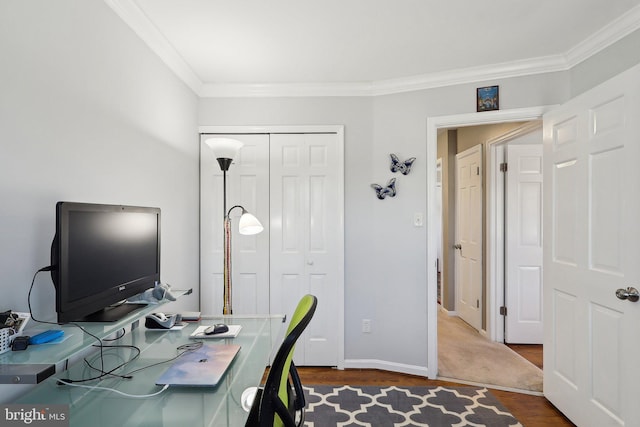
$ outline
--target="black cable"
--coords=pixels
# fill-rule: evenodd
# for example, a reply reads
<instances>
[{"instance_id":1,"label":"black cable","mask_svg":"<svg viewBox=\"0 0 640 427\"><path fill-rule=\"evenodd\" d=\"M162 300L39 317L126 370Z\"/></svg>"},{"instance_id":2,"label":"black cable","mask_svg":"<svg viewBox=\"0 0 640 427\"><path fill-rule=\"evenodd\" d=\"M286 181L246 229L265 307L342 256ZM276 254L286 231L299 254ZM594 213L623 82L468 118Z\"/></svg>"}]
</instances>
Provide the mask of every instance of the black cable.
<instances>
[{"instance_id":1,"label":"black cable","mask_svg":"<svg viewBox=\"0 0 640 427\"><path fill-rule=\"evenodd\" d=\"M98 339L100 345L93 345L93 347L100 347L101 368L97 368L88 363L87 359L84 358L85 363L91 368L101 373L101 375L90 379L76 380L66 380L69 382L80 382L89 381L102 378L106 376L112 376L121 377L125 379L131 379L132 377L121 376L117 374L113 374L114 371L124 366L128 363L134 360L139 356L141 351L138 347L126 345L106 346L102 343L105 341L116 341L122 338L126 333L125 329L121 328L122 335L116 337L112 339L104 339L102 340ZM135 348L138 353L130 360L122 364L107 372L104 371L104 348L109 347ZM80 326L74 323L73 325L78 327L84 331L88 333L87 331Z\"/></svg>"},{"instance_id":2,"label":"black cable","mask_svg":"<svg viewBox=\"0 0 640 427\"><path fill-rule=\"evenodd\" d=\"M32 308L31 303L31 296L35 281L37 275L41 272L51 271L55 267L51 266L47 266L39 269L35 273L32 279L31 285L29 289L27 302L30 316L32 320L38 323L50 324L57 325L61 325L61 323L55 322L45 321L37 319L34 317Z\"/></svg>"},{"instance_id":3,"label":"black cable","mask_svg":"<svg viewBox=\"0 0 640 427\"><path fill-rule=\"evenodd\" d=\"M97 339L100 344L92 346L100 348L100 357L101 367L98 368L90 364L86 357L84 360L88 367L101 373L99 375L91 378L78 380L64 379L65 382L76 383L98 380L108 376L119 377L125 379L132 379L133 377L127 374L123 375L112 373L115 371L125 366L129 363L137 359L140 355L141 351L137 346L124 344L120 345L104 345L100 339L86 330L76 323L68 323L79 328L89 335ZM108 371L104 370L104 348L128 348L136 350L137 354L130 359L124 362ZM123 338L121 336L116 339ZM61 381L59 384L63 384Z\"/></svg>"},{"instance_id":4,"label":"black cable","mask_svg":"<svg viewBox=\"0 0 640 427\"><path fill-rule=\"evenodd\" d=\"M122 332L122 335L116 336L115 338L109 339L104 339L101 341L106 342L111 342L116 341L122 338L126 335L126 331L125 328L121 328L118 332Z\"/></svg>"},{"instance_id":5,"label":"black cable","mask_svg":"<svg viewBox=\"0 0 640 427\"><path fill-rule=\"evenodd\" d=\"M60 326L65 324L74 326L78 328L86 334L94 338L98 343L97 347L100 347L100 355L101 367L100 369L90 366L102 373L100 376L94 378L83 380L74 380L66 379L63 381L72 382L78 382L89 381L103 378L104 376L111 375L112 371L108 372L104 371L104 347L102 340L98 337L90 332L80 325L74 322L66 322L68 323L46 321L34 318L31 302L31 296L35 281L36 278L39 273L53 270L56 266L47 266L36 271L34 275L29 289L27 302L30 316L33 321L38 323L54 325ZM115 370L124 365L122 365L114 369ZM63 384L61 381L57 384ZM67 361L67 369L68 367L68 359ZM121 337L115 339L120 339ZM135 357L139 356L139 354Z\"/></svg>"},{"instance_id":6,"label":"black cable","mask_svg":"<svg viewBox=\"0 0 640 427\"><path fill-rule=\"evenodd\" d=\"M141 350L137 346L131 345L117 345L113 346L102 346L105 348L128 348L136 350L136 354L130 359L122 363L110 370L106 372L93 366L85 357L84 360L85 364L90 368L95 370L101 373L100 376L88 379L78 380L66 380L69 382L82 382L89 381L97 379L101 379L102 377L109 376L119 377L125 379L130 379L134 378L130 375L126 375L114 374L113 372L117 370L131 362L137 359L141 355Z\"/></svg>"},{"instance_id":7,"label":"black cable","mask_svg":"<svg viewBox=\"0 0 640 427\"><path fill-rule=\"evenodd\" d=\"M123 378L124 379L132 379L133 376L126 374L122 375L113 373L117 370L125 366L135 360L141 355L141 351L137 346L131 345L104 345L100 346L94 345L94 347L101 347L101 351L100 356L102 368L98 368L94 366L85 358L83 359L88 368L98 371L100 375L89 378L75 380L71 379L63 379L57 384L60 385L66 383L78 383L99 380L107 376ZM104 371L104 348L128 348L136 350L136 354L130 359L125 361L113 368L107 371Z\"/></svg>"},{"instance_id":8,"label":"black cable","mask_svg":"<svg viewBox=\"0 0 640 427\"><path fill-rule=\"evenodd\" d=\"M184 354L202 347L203 342L197 341L179 346L176 351L181 351L178 355L172 358L140 368L134 370L122 375L117 374L113 374L113 372L138 358L141 352L139 348L135 346L122 345L112 346L105 346L102 340L75 322L70 322L64 323L39 320L34 317L31 305L31 295L37 275L41 272L54 270L55 266L48 266L35 271L28 294L28 303L29 313L32 320L38 323L50 324L59 326L67 324L75 326L91 337L95 338L99 345L93 345L100 348L100 356L101 368L99 369L91 365L85 358L84 360L88 367L101 373L100 375L92 378L79 380L64 379L58 382L58 386L65 383L74 383L90 381L101 379L107 376L115 376L127 379L134 378L131 374L155 366L175 360ZM104 348L110 348L123 347L135 348L138 352L132 359L121 364L109 371L104 371ZM118 340L124 336L126 332L122 335L112 340ZM68 369L68 358L65 365Z\"/></svg>"},{"instance_id":9,"label":"black cable","mask_svg":"<svg viewBox=\"0 0 640 427\"><path fill-rule=\"evenodd\" d=\"M131 371L123 375L130 375L136 372L142 371L142 370L169 362L173 361L177 359L184 354L198 349L203 346L203 342L199 341L195 341L195 342L179 346L176 350L181 351L179 354L172 358L146 366Z\"/></svg>"}]
</instances>

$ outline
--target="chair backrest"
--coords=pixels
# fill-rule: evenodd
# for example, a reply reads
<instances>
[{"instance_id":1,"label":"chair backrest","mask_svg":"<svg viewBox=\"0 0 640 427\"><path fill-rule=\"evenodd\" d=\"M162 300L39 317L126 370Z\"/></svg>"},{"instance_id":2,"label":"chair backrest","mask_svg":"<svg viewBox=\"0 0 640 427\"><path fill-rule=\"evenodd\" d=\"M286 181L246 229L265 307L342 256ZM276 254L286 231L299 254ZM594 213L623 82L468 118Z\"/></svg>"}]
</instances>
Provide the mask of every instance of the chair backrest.
<instances>
[{"instance_id":1,"label":"chair backrest","mask_svg":"<svg viewBox=\"0 0 640 427\"><path fill-rule=\"evenodd\" d=\"M313 317L317 304L317 298L312 295L305 295L298 304L288 326L286 335L272 363L260 400L258 412L258 426L274 426L279 427L293 425L293 414L297 408L304 406L304 397L298 375L292 360L296 342ZM296 402L291 401L291 385L288 378L290 373L292 374L296 395Z\"/></svg>"},{"instance_id":2,"label":"chair backrest","mask_svg":"<svg viewBox=\"0 0 640 427\"><path fill-rule=\"evenodd\" d=\"M317 304L317 298L312 295L305 295L300 301L292 317L287 330L287 337L293 336L293 342L285 360L280 379L280 386L278 394L283 403L288 404L288 390L287 381L290 368L295 348L295 343L310 321L314 314Z\"/></svg>"}]
</instances>

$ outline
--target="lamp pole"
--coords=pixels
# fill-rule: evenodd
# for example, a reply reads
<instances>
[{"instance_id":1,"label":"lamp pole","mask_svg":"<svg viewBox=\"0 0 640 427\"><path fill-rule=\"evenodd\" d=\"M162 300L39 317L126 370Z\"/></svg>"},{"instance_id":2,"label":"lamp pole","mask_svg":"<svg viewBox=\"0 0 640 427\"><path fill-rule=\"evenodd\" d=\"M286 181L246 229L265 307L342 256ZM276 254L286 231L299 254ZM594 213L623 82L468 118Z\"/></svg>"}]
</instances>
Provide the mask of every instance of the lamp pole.
<instances>
[{"instance_id":1,"label":"lamp pole","mask_svg":"<svg viewBox=\"0 0 640 427\"><path fill-rule=\"evenodd\" d=\"M214 151L214 155L223 173L223 261L223 314L228 315L232 314L231 264L231 236L230 211L236 207L242 208L242 214L239 225L241 235L242 234L248 235L260 233L264 228L255 217L247 212L243 207L238 205L234 206L227 212L227 193L226 174L233 160L237 155L243 144L242 142L234 139L221 137L214 137L203 141Z\"/></svg>"},{"instance_id":2,"label":"lamp pole","mask_svg":"<svg viewBox=\"0 0 640 427\"><path fill-rule=\"evenodd\" d=\"M238 154L244 143L235 139L223 137L212 137L204 141L207 146L212 150L223 174L223 246L224 254L223 279L224 283L223 292L223 315L231 314L231 293L230 270L230 226L227 216L226 205L227 199L226 192L227 188L226 179L226 174L233 160Z\"/></svg>"},{"instance_id":3,"label":"lamp pole","mask_svg":"<svg viewBox=\"0 0 640 427\"><path fill-rule=\"evenodd\" d=\"M229 158L216 158L223 173L223 248L223 303L223 315L232 315L231 292L231 275L230 233L231 233L228 215L226 210L227 202L227 191L226 174L233 160Z\"/></svg>"}]
</instances>

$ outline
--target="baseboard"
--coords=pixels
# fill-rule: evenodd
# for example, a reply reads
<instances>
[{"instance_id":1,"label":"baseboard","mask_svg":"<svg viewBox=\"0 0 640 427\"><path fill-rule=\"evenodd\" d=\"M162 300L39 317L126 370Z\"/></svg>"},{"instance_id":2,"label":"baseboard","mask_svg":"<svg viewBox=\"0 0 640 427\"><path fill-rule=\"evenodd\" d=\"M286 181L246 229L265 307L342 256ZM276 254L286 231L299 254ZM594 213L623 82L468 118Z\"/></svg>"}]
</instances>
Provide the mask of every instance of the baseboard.
<instances>
[{"instance_id":1,"label":"baseboard","mask_svg":"<svg viewBox=\"0 0 640 427\"><path fill-rule=\"evenodd\" d=\"M450 317L459 317L457 312L455 311L450 311L439 305L439 310L440 310L446 315ZM486 329L482 329L478 331L480 335L481 335L488 339L491 339Z\"/></svg>"},{"instance_id":2,"label":"baseboard","mask_svg":"<svg viewBox=\"0 0 640 427\"><path fill-rule=\"evenodd\" d=\"M376 369L414 375L428 377L428 367L403 364L399 363L373 359L348 359L344 361L344 369Z\"/></svg>"},{"instance_id":3,"label":"baseboard","mask_svg":"<svg viewBox=\"0 0 640 427\"><path fill-rule=\"evenodd\" d=\"M442 306L440 304L439 308L443 313L447 315L452 317L454 316L458 316L457 312L454 310L448 310Z\"/></svg>"}]
</instances>

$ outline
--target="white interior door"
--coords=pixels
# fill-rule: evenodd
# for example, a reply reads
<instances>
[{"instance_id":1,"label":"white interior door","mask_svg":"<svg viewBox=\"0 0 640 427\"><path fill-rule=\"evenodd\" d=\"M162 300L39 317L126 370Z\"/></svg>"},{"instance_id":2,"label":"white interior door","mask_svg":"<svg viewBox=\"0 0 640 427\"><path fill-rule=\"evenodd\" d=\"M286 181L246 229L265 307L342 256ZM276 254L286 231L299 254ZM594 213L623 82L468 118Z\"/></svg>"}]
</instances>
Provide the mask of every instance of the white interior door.
<instances>
[{"instance_id":1,"label":"white interior door","mask_svg":"<svg viewBox=\"0 0 640 427\"><path fill-rule=\"evenodd\" d=\"M211 149L203 142L208 139L218 137L226 137L239 140L245 144L227 172L227 211L235 205L242 205L259 219L266 229L258 235L248 236L238 234L238 222L241 210L236 208L231 212L232 226L231 258L232 262L232 304L233 314L265 314L269 312L269 136L264 134L252 135L201 135L201 311L203 315L218 315L222 313L223 301L223 175Z\"/></svg>"},{"instance_id":2,"label":"white interior door","mask_svg":"<svg viewBox=\"0 0 640 427\"><path fill-rule=\"evenodd\" d=\"M483 238L482 233L483 210L482 169L482 145L479 144L456 155L456 255L455 259L456 273L455 280L456 286L456 310L461 318L479 331L482 327L482 278L483 274L482 259Z\"/></svg>"},{"instance_id":3,"label":"white interior door","mask_svg":"<svg viewBox=\"0 0 640 427\"><path fill-rule=\"evenodd\" d=\"M539 144L531 145L512 142L507 147L506 198L506 230L505 255L506 275L505 296L507 311L505 327L505 340L509 343L534 344L543 344L542 261L543 240L542 229L543 176L542 165L542 131L538 130L520 138L537 140Z\"/></svg>"},{"instance_id":4,"label":"white interior door","mask_svg":"<svg viewBox=\"0 0 640 427\"><path fill-rule=\"evenodd\" d=\"M318 306L313 319L296 346L295 362L299 365L311 365L334 366L338 363L339 336L336 332L339 325L339 305L343 303L340 296L342 268L342 184L341 147L336 134L273 134L271 138L271 307L272 313L285 313L290 318L300 298L305 294L310 293L318 297Z\"/></svg>"},{"instance_id":5,"label":"white interior door","mask_svg":"<svg viewBox=\"0 0 640 427\"><path fill-rule=\"evenodd\" d=\"M616 298L616 289L640 288L640 169L637 164L640 156L640 67L637 66L572 100L567 104L544 116L544 199L546 249L544 255L544 390L546 397L575 423L581 426L637 426L640 419L637 388L640 383L640 371L637 366L640 355L640 302Z\"/></svg>"}]
</instances>

